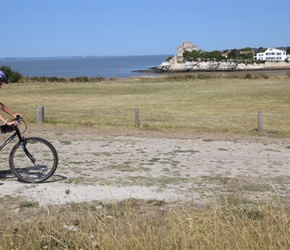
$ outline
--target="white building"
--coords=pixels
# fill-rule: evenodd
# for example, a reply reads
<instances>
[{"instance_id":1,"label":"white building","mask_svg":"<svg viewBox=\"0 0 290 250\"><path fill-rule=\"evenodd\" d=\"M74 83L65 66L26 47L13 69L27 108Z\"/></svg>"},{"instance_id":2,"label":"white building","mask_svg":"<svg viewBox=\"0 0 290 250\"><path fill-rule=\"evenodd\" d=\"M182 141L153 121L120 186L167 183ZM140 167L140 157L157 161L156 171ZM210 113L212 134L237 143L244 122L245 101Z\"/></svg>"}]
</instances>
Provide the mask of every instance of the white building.
<instances>
[{"instance_id":1,"label":"white building","mask_svg":"<svg viewBox=\"0 0 290 250\"><path fill-rule=\"evenodd\" d=\"M257 53L254 57L254 60L273 61L285 61L286 57L287 59L286 51L273 48L270 47L264 52Z\"/></svg>"}]
</instances>

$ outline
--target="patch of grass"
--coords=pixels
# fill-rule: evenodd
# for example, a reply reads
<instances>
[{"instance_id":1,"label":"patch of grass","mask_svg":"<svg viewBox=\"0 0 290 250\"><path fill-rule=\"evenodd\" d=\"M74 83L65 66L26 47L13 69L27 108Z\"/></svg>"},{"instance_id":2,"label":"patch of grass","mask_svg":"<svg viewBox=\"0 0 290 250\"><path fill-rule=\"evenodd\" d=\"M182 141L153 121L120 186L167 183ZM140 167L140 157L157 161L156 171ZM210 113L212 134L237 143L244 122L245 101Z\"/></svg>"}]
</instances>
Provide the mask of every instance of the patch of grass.
<instances>
[{"instance_id":1,"label":"patch of grass","mask_svg":"<svg viewBox=\"0 0 290 250\"><path fill-rule=\"evenodd\" d=\"M69 164L76 165L80 165L84 164L84 161L70 161ZM80 170L79 169L79 171L80 171Z\"/></svg>"},{"instance_id":2,"label":"patch of grass","mask_svg":"<svg viewBox=\"0 0 290 250\"><path fill-rule=\"evenodd\" d=\"M95 156L99 156L103 155L108 157L112 156L112 153L110 152L93 152L95 153L91 153Z\"/></svg>"},{"instance_id":3,"label":"patch of grass","mask_svg":"<svg viewBox=\"0 0 290 250\"><path fill-rule=\"evenodd\" d=\"M71 145L72 143L72 141L61 141L59 142L63 145Z\"/></svg>"},{"instance_id":4,"label":"patch of grass","mask_svg":"<svg viewBox=\"0 0 290 250\"><path fill-rule=\"evenodd\" d=\"M228 151L228 149L222 148L218 148L219 151Z\"/></svg>"},{"instance_id":5,"label":"patch of grass","mask_svg":"<svg viewBox=\"0 0 290 250\"><path fill-rule=\"evenodd\" d=\"M221 194L216 198L220 205L221 204L229 206L238 207L240 206L244 208L250 205L255 205L255 202L253 201L248 197L242 196L241 194L237 193L231 193L227 194Z\"/></svg>"},{"instance_id":6,"label":"patch of grass","mask_svg":"<svg viewBox=\"0 0 290 250\"><path fill-rule=\"evenodd\" d=\"M215 140L210 139L203 139L202 141L207 142L211 142Z\"/></svg>"},{"instance_id":7,"label":"patch of grass","mask_svg":"<svg viewBox=\"0 0 290 250\"><path fill-rule=\"evenodd\" d=\"M35 116L37 106L41 104L45 106L45 123L61 125L80 126L134 128L134 108L139 108L141 129L153 131L165 130L176 131L188 131L205 132L257 134L257 112L262 109L265 117L264 133L290 137L289 124L289 114L288 110L290 95L288 79L259 76L258 80L252 75L246 77L250 79L235 78L231 79L205 76L187 76L182 77L137 79L118 79L114 81L64 82L54 82L46 83L40 82L11 84L11 86L6 86L3 102L9 102L10 108L24 114L28 123L36 123ZM64 107L62 102L70 103ZM13 93L14 99L9 98Z\"/></svg>"},{"instance_id":8,"label":"patch of grass","mask_svg":"<svg viewBox=\"0 0 290 250\"><path fill-rule=\"evenodd\" d=\"M200 151L196 150L174 150L173 153L190 153L191 154L200 153Z\"/></svg>"},{"instance_id":9,"label":"patch of grass","mask_svg":"<svg viewBox=\"0 0 290 250\"><path fill-rule=\"evenodd\" d=\"M266 148L265 151L276 152L282 152L279 150L275 150L270 148Z\"/></svg>"},{"instance_id":10,"label":"patch of grass","mask_svg":"<svg viewBox=\"0 0 290 250\"><path fill-rule=\"evenodd\" d=\"M269 79L271 77L269 75L265 74L259 74L259 77L263 79Z\"/></svg>"},{"instance_id":11,"label":"patch of grass","mask_svg":"<svg viewBox=\"0 0 290 250\"><path fill-rule=\"evenodd\" d=\"M39 203L38 202L34 202L25 201L23 202L22 202L19 204L19 208L27 208L38 207L39 205Z\"/></svg>"},{"instance_id":12,"label":"patch of grass","mask_svg":"<svg viewBox=\"0 0 290 250\"><path fill-rule=\"evenodd\" d=\"M106 165L106 169L111 170L116 170L122 172L134 172L138 170L139 172L140 170L140 168L137 169L132 166L129 164L123 163L125 164L111 164L107 166Z\"/></svg>"},{"instance_id":13,"label":"patch of grass","mask_svg":"<svg viewBox=\"0 0 290 250\"><path fill-rule=\"evenodd\" d=\"M148 160L151 164L159 162L161 159L159 158L154 157L154 158Z\"/></svg>"},{"instance_id":14,"label":"patch of grass","mask_svg":"<svg viewBox=\"0 0 290 250\"><path fill-rule=\"evenodd\" d=\"M189 183L193 183L196 182L196 178L186 178L179 176L179 173L179 172L174 173L178 176L162 176L158 178L154 177L136 176L130 176L126 179L128 179L130 184L131 181L131 185L150 186L157 186L160 191L162 190L169 185L170 186L181 184ZM166 170L165 173L167 172Z\"/></svg>"}]
</instances>

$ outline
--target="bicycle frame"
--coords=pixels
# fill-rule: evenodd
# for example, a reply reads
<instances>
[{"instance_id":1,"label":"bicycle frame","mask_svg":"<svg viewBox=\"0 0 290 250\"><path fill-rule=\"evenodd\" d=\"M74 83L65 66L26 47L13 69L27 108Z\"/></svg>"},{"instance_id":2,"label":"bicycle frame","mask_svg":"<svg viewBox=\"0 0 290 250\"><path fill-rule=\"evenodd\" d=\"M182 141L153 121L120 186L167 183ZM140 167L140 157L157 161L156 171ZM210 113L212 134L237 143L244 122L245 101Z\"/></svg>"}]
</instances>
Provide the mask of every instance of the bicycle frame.
<instances>
[{"instance_id":1,"label":"bicycle frame","mask_svg":"<svg viewBox=\"0 0 290 250\"><path fill-rule=\"evenodd\" d=\"M9 143L16 137L14 136L18 136L21 141L21 135L19 135L18 134L21 134L20 133L18 129L18 133L17 132L16 130L4 143L0 145L0 151Z\"/></svg>"},{"instance_id":2,"label":"bicycle frame","mask_svg":"<svg viewBox=\"0 0 290 250\"><path fill-rule=\"evenodd\" d=\"M17 136L19 139L20 144L23 150L27 156L31 161L34 165L35 163L35 159L29 152L26 147L26 144L24 138L22 137L18 127L16 125L15 130L15 132L2 144L0 146L0 151L8 144Z\"/></svg>"}]
</instances>

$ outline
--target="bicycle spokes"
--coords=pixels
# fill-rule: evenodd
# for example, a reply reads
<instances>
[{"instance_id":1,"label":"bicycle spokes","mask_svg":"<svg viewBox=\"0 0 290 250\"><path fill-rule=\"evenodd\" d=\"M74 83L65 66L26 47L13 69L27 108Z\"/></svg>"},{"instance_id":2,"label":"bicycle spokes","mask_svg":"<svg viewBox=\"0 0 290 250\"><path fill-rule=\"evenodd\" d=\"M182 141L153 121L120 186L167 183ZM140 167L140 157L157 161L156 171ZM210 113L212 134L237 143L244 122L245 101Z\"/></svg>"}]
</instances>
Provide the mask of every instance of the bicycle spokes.
<instances>
[{"instance_id":1,"label":"bicycle spokes","mask_svg":"<svg viewBox=\"0 0 290 250\"><path fill-rule=\"evenodd\" d=\"M26 182L42 182L46 180L52 176L55 171L57 167L58 161L58 157L57 153L55 149L51 143L41 138L35 137L30 138L25 138L24 141L17 143L12 149L10 153L9 159L10 167L19 180Z\"/></svg>"}]
</instances>

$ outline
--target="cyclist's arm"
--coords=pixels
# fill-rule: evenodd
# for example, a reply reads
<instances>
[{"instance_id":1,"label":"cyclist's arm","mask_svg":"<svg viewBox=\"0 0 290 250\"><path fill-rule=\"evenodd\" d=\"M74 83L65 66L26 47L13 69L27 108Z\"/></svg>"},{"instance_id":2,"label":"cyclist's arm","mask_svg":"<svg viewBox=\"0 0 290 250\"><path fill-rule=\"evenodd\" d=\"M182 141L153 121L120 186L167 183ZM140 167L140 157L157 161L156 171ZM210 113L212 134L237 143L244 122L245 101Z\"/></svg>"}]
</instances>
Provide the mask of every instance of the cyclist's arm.
<instances>
[{"instance_id":1,"label":"cyclist's arm","mask_svg":"<svg viewBox=\"0 0 290 250\"><path fill-rule=\"evenodd\" d=\"M10 122L9 123L7 118L7 121L1 113L0 116L0 120L4 123L2 124L0 122L0 126L3 125L7 125L6 124L10 126L13 125L18 125L18 123L14 121Z\"/></svg>"},{"instance_id":2,"label":"cyclist's arm","mask_svg":"<svg viewBox=\"0 0 290 250\"><path fill-rule=\"evenodd\" d=\"M4 104L0 102L0 109L4 111L4 112L8 114L14 118L16 118L16 117L18 114L21 118L22 116L22 115L18 113L12 113ZM15 123L13 122L7 122L8 120L7 121L1 113L0 115L0 119L4 124L8 123L6 124L11 125Z\"/></svg>"},{"instance_id":3,"label":"cyclist's arm","mask_svg":"<svg viewBox=\"0 0 290 250\"><path fill-rule=\"evenodd\" d=\"M4 123L2 124L6 123L6 120L3 115L0 114L0 120ZM0 123L0 125L1 125L1 124Z\"/></svg>"}]
</instances>

